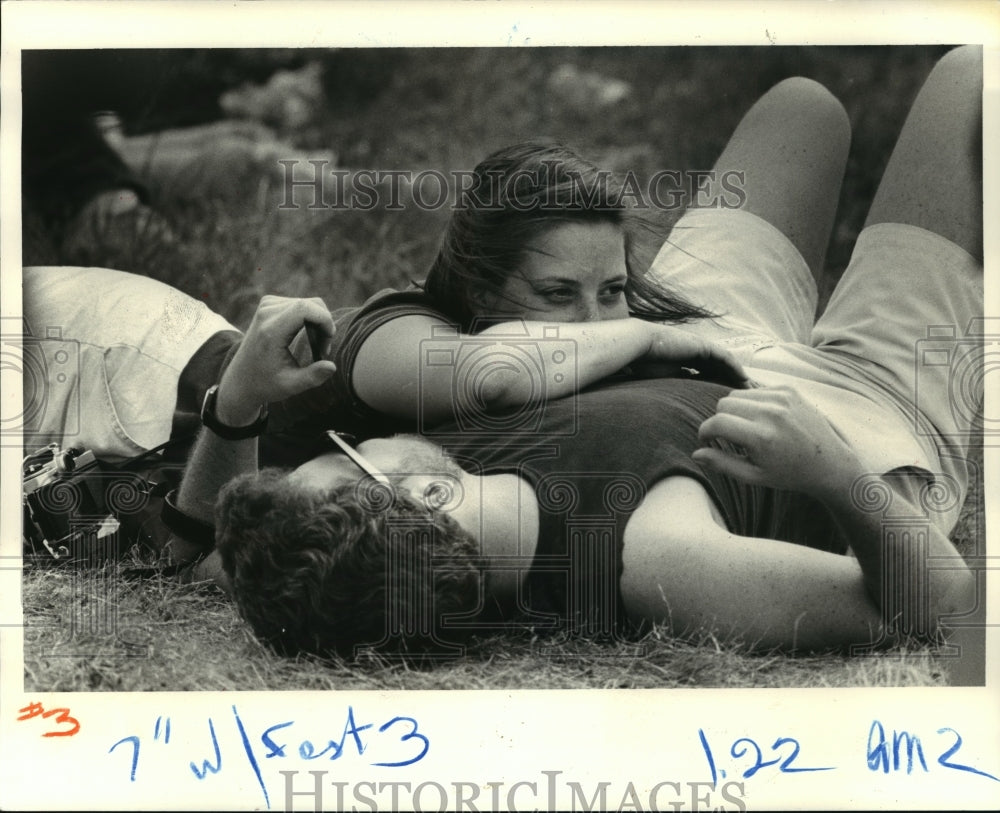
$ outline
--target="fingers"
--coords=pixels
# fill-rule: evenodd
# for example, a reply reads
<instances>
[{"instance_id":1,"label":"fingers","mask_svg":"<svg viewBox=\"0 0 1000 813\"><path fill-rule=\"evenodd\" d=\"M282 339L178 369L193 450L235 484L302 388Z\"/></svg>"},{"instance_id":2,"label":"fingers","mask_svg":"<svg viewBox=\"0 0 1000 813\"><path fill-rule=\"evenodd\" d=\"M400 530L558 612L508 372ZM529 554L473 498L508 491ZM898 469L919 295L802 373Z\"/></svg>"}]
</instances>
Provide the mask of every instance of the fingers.
<instances>
[{"instance_id":1,"label":"fingers","mask_svg":"<svg viewBox=\"0 0 1000 813\"><path fill-rule=\"evenodd\" d=\"M304 325L313 350L325 348L334 332L334 322L329 310L320 298L294 300L285 316L287 326L286 333L288 343Z\"/></svg>"},{"instance_id":2,"label":"fingers","mask_svg":"<svg viewBox=\"0 0 1000 813\"><path fill-rule=\"evenodd\" d=\"M260 303L244 339L226 372L227 390L232 389L241 400L254 403L275 402L320 385L332 375L336 368L333 362L321 359L302 365L290 349L294 338L306 328L306 333L312 332L315 341L327 345L334 332L333 318L324 302L318 298L307 299L265 296Z\"/></svg>"},{"instance_id":3,"label":"fingers","mask_svg":"<svg viewBox=\"0 0 1000 813\"><path fill-rule=\"evenodd\" d=\"M752 456L773 447L777 435L788 434L789 421L798 404L798 396L788 388L779 387L733 391L718 401L716 414L702 423L699 429L699 439L704 443L714 440L724 440L743 448Z\"/></svg>"},{"instance_id":4,"label":"fingers","mask_svg":"<svg viewBox=\"0 0 1000 813\"><path fill-rule=\"evenodd\" d=\"M270 401L287 398L318 387L328 380L336 370L334 363L327 360L321 360L304 367L298 367L290 366L283 369L276 375L274 382L274 392L266 399Z\"/></svg>"},{"instance_id":5,"label":"fingers","mask_svg":"<svg viewBox=\"0 0 1000 813\"><path fill-rule=\"evenodd\" d=\"M755 387L743 390L734 390L720 400L717 405L717 412L737 415L753 420L771 419L777 421L781 420L782 416L805 411L805 405L797 392L787 387Z\"/></svg>"},{"instance_id":6,"label":"fingers","mask_svg":"<svg viewBox=\"0 0 1000 813\"><path fill-rule=\"evenodd\" d=\"M328 379L332 374L336 372L336 366L332 361L326 360L320 360L301 370L309 380L308 386L313 387L318 386Z\"/></svg>"},{"instance_id":7,"label":"fingers","mask_svg":"<svg viewBox=\"0 0 1000 813\"><path fill-rule=\"evenodd\" d=\"M323 333L322 329L314 323L307 322L305 328L308 341L310 348L313 361L318 361L324 358L329 352L332 337Z\"/></svg>"},{"instance_id":8,"label":"fingers","mask_svg":"<svg viewBox=\"0 0 1000 813\"><path fill-rule=\"evenodd\" d=\"M302 368L288 370L285 375L285 387L288 396L320 386L337 370L333 361L321 360Z\"/></svg>"},{"instance_id":9,"label":"fingers","mask_svg":"<svg viewBox=\"0 0 1000 813\"><path fill-rule=\"evenodd\" d=\"M269 334L286 347L304 326L312 326L314 332L326 338L332 337L334 330L333 317L321 298L290 298L271 296L264 296L258 308L251 329Z\"/></svg>"},{"instance_id":10,"label":"fingers","mask_svg":"<svg viewBox=\"0 0 1000 813\"><path fill-rule=\"evenodd\" d=\"M739 452L705 448L696 451L694 457L713 466L721 472L749 480L760 475L760 463L769 458L773 446L776 427L780 425L783 406L788 397L787 393L774 390L757 389L742 391L735 391L718 401L716 414L704 421L699 428L698 436L701 443L725 442L735 447Z\"/></svg>"},{"instance_id":11,"label":"fingers","mask_svg":"<svg viewBox=\"0 0 1000 813\"><path fill-rule=\"evenodd\" d=\"M698 437L703 444L712 441L726 441L747 450L758 442L759 429L758 424L752 420L742 417L726 413L718 413L703 422L699 428Z\"/></svg>"},{"instance_id":12,"label":"fingers","mask_svg":"<svg viewBox=\"0 0 1000 813\"><path fill-rule=\"evenodd\" d=\"M707 466L724 475L731 476L751 484L768 484L767 474L761 464L770 463L771 431L769 422L761 419L760 409L770 409L768 404L754 403L756 399L734 398L728 396L719 401L719 411L700 425L698 435L701 443L725 443L729 447L703 446L692 453L692 457L695 461Z\"/></svg>"},{"instance_id":13,"label":"fingers","mask_svg":"<svg viewBox=\"0 0 1000 813\"><path fill-rule=\"evenodd\" d=\"M760 398L754 397L750 398L736 397L738 395L745 394L743 390L738 393L734 392L718 401L716 415L730 415L739 417L749 421L759 421L765 418L774 416L779 409L769 397ZM747 390L754 393L762 392L762 390Z\"/></svg>"},{"instance_id":14,"label":"fingers","mask_svg":"<svg viewBox=\"0 0 1000 813\"><path fill-rule=\"evenodd\" d=\"M749 458L741 457L725 452L721 449L704 447L696 450L692 453L692 459L701 464L707 466L724 475L733 477L752 484L758 482L760 475L760 469Z\"/></svg>"},{"instance_id":15,"label":"fingers","mask_svg":"<svg viewBox=\"0 0 1000 813\"><path fill-rule=\"evenodd\" d=\"M794 403L799 397L797 392L788 386L769 386L759 387L745 391L731 393L722 400L741 401L763 405L768 404L788 406Z\"/></svg>"},{"instance_id":16,"label":"fingers","mask_svg":"<svg viewBox=\"0 0 1000 813\"><path fill-rule=\"evenodd\" d=\"M306 325L307 331L311 329L318 339L321 337L328 340L332 337L335 330L333 318L323 299L317 297L304 300L300 300L305 310L303 314L303 321Z\"/></svg>"}]
</instances>

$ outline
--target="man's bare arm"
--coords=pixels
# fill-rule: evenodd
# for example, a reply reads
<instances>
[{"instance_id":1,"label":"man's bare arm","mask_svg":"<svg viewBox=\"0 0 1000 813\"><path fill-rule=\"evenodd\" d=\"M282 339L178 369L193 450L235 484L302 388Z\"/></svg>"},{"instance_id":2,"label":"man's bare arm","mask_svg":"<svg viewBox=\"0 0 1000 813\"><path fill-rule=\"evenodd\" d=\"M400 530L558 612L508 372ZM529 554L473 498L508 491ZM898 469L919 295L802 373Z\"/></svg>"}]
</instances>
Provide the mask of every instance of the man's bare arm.
<instances>
[{"instance_id":1,"label":"man's bare arm","mask_svg":"<svg viewBox=\"0 0 1000 813\"><path fill-rule=\"evenodd\" d=\"M288 350L292 340L306 323L315 324L328 338L333 332L332 318L321 300L264 297L241 345L220 381L217 398L216 415L223 424L234 427L245 426L254 422L264 406L320 384L336 369L331 361L320 361L301 368ZM221 488L236 476L257 470L257 439L234 441L225 440L204 428L196 442L178 493L178 509L207 523L212 521L216 499Z\"/></svg>"},{"instance_id":2,"label":"man's bare arm","mask_svg":"<svg viewBox=\"0 0 1000 813\"><path fill-rule=\"evenodd\" d=\"M878 608L866 591L862 570L856 559L785 542L739 536L726 530L713 515L712 501L700 483L687 477L672 477L655 484L629 522L625 533L621 587L623 602L633 622L668 623L676 634L697 635L704 630L723 640L732 638L756 649L823 650L882 640L884 628Z\"/></svg>"},{"instance_id":3,"label":"man's bare arm","mask_svg":"<svg viewBox=\"0 0 1000 813\"><path fill-rule=\"evenodd\" d=\"M722 438L742 448L745 456L734 456L714 447L696 450L694 457L724 473L751 483L806 493L824 503L833 515L856 556L867 594L884 621L905 634L918 631L933 635L944 617L972 609L975 596L975 579L947 536L928 522L922 524L926 529L926 547L903 535L885 533L881 515L865 510L854 495L855 486L871 480L854 453L823 416L790 389L778 388L736 392L720 400L717 414L702 425L701 439ZM892 490L895 511L922 516L890 475L882 478L879 485Z\"/></svg>"},{"instance_id":4,"label":"man's bare arm","mask_svg":"<svg viewBox=\"0 0 1000 813\"><path fill-rule=\"evenodd\" d=\"M257 440L227 441L219 437L207 429L202 429L191 452L182 481L177 493L176 505L181 512L209 525L213 523L215 502L219 492L226 483L243 473L255 471L258 465ZM176 562L184 563L195 559L204 553L203 547L174 534L169 541L170 556Z\"/></svg>"},{"instance_id":5,"label":"man's bare arm","mask_svg":"<svg viewBox=\"0 0 1000 813\"><path fill-rule=\"evenodd\" d=\"M921 518L919 534L902 534L892 527L884 524L882 513L863 510L847 487L815 495L830 509L859 562L868 594L879 609L883 619L904 635L934 635L945 630L947 617L968 613L975 605L975 576L948 537L935 527L897 486L896 477L877 478L881 486L892 491L894 515ZM871 486L873 477L859 477L853 483Z\"/></svg>"}]
</instances>

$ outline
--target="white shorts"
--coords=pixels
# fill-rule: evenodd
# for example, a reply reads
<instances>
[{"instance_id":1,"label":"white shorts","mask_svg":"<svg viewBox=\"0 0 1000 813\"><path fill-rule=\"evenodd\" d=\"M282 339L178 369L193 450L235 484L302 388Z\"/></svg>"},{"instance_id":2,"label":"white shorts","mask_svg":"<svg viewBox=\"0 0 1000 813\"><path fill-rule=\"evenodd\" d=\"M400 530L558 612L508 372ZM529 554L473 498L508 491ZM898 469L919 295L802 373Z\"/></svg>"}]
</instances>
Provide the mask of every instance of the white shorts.
<instances>
[{"instance_id":1,"label":"white shorts","mask_svg":"<svg viewBox=\"0 0 1000 813\"><path fill-rule=\"evenodd\" d=\"M689 212L679 221L649 270L653 278L720 315L692 327L701 334L732 349L755 382L765 386L789 385L815 405L853 446L868 471L880 475L899 468L915 468L933 476L937 488L925 491L920 499L938 526L949 532L960 514L968 483L966 458L970 438L976 436L982 405L983 286L981 265L959 246L930 231L904 224L879 224L865 229L859 236L848 267L821 317L814 323L816 288L807 264L786 236L766 221L745 211L700 209Z\"/></svg>"},{"instance_id":2,"label":"white shorts","mask_svg":"<svg viewBox=\"0 0 1000 813\"><path fill-rule=\"evenodd\" d=\"M139 275L102 268L30 267L23 269L24 337L4 331L5 353L15 352L14 344L20 344L20 366L23 371L24 411L20 418L26 451L30 452L51 442L88 448L100 458L110 461L130 458L170 439L180 374L195 352L216 332L237 329L200 302L163 283Z\"/></svg>"}]
</instances>

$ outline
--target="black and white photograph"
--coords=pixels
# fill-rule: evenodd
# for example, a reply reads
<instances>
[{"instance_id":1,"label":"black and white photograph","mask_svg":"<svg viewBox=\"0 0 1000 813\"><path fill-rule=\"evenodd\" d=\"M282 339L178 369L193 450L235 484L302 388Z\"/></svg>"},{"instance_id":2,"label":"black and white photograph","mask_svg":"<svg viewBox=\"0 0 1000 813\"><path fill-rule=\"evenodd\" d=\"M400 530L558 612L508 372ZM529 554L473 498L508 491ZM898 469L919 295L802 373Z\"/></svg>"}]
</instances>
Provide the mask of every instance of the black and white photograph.
<instances>
[{"instance_id":1,"label":"black and white photograph","mask_svg":"<svg viewBox=\"0 0 1000 813\"><path fill-rule=\"evenodd\" d=\"M92 19L45 2L3 7L3 335L0 806L21 809L518 810L925 809L1000 805L995 564L998 346L995 128L1000 80L1000 17L994 5L896 3L894 22L857 4L625 3L255 4L89 3ZM44 763L64 778L55 788L30 765Z\"/></svg>"}]
</instances>

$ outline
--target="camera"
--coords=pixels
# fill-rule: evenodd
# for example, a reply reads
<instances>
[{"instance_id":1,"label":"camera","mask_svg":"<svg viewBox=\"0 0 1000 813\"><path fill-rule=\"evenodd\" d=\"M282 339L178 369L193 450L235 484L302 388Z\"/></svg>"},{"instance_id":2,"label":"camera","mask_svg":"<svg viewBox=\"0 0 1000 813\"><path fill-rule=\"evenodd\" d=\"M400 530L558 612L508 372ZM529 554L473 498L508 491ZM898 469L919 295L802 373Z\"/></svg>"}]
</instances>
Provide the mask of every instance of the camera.
<instances>
[{"instance_id":1,"label":"camera","mask_svg":"<svg viewBox=\"0 0 1000 813\"><path fill-rule=\"evenodd\" d=\"M936 405L927 401L932 395L947 392L952 426L938 426L934 429L946 437L963 438L1000 434L1000 418L983 414L984 383L988 374L995 376L1000 372L1000 317L978 317L971 320L961 336L955 325L936 325L927 327L927 337L919 340L916 346L915 395L917 431L925 435L929 431L920 421L920 414L934 414Z\"/></svg>"},{"instance_id":2,"label":"camera","mask_svg":"<svg viewBox=\"0 0 1000 813\"><path fill-rule=\"evenodd\" d=\"M75 560L100 561L120 558L126 548L137 540L134 520L149 501L149 486L144 479L130 472L105 472L92 451L76 448L63 449L53 443L27 456L22 465L23 540L25 551L58 561Z\"/></svg>"},{"instance_id":3,"label":"camera","mask_svg":"<svg viewBox=\"0 0 1000 813\"><path fill-rule=\"evenodd\" d=\"M60 415L60 434L64 437L76 436L80 430L80 408L76 386L80 376L80 349L77 341L63 338L61 328L52 326L46 328L44 336L34 336L25 320L3 318L3 332L0 336L0 365L4 370L21 376L23 392L21 408L0 414L0 442L22 444L44 443L47 438L46 414ZM16 324L16 328L8 332L7 328Z\"/></svg>"},{"instance_id":4,"label":"camera","mask_svg":"<svg viewBox=\"0 0 1000 813\"><path fill-rule=\"evenodd\" d=\"M522 322L503 334L494 332L487 336L459 336L458 329L448 326L435 326L431 338L420 341L421 372L419 381L418 432L430 436L442 434L441 425L448 425L448 432L457 431L486 438L508 435L513 432L530 434L539 430L551 397L549 388L554 384L575 383L577 379L576 342L559 338L558 327L545 328L542 338L532 337ZM436 368L434 374L444 373L450 376L452 416L432 422L425 418L424 379L429 368ZM502 410L492 409L484 393L488 392L492 375L519 376L530 388L529 397L520 405ZM565 421L554 427L547 427L551 434L573 435L577 429L575 401L568 399L571 407Z\"/></svg>"}]
</instances>

